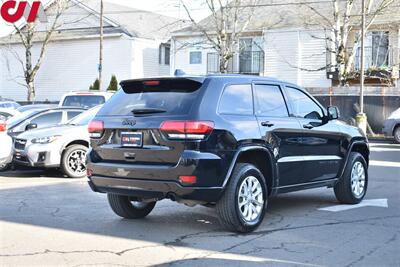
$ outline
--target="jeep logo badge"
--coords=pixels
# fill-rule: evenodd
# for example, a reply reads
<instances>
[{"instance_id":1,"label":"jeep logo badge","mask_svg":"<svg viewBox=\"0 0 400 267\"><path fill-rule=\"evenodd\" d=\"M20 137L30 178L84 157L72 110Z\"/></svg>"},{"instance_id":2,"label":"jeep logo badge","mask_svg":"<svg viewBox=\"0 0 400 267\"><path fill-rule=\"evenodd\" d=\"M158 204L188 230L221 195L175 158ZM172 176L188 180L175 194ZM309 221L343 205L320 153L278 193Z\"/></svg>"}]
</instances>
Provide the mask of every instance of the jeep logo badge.
<instances>
[{"instance_id":1,"label":"jeep logo badge","mask_svg":"<svg viewBox=\"0 0 400 267\"><path fill-rule=\"evenodd\" d=\"M126 119L121 123L125 126L133 126L137 123L136 122L135 120L127 119Z\"/></svg>"}]
</instances>

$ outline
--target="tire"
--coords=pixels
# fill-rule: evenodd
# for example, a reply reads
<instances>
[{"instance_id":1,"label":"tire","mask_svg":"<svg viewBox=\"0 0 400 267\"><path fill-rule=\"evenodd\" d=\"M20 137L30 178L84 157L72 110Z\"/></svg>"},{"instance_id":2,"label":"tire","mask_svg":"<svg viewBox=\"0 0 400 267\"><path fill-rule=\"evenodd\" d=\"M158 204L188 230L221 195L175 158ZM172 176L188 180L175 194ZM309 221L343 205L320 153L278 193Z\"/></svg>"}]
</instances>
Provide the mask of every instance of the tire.
<instances>
[{"instance_id":1,"label":"tire","mask_svg":"<svg viewBox=\"0 0 400 267\"><path fill-rule=\"evenodd\" d=\"M86 176L86 153L88 149L86 146L80 145L71 145L65 149L62 155L61 162L61 168L64 174L71 178L81 178Z\"/></svg>"},{"instance_id":2,"label":"tire","mask_svg":"<svg viewBox=\"0 0 400 267\"><path fill-rule=\"evenodd\" d=\"M262 174L254 165L245 163L238 163L235 167L229 182L221 199L217 202L216 209L220 222L227 230L244 233L253 231L260 225L263 220L267 203L268 192L264 177ZM258 182L258 187L249 194L252 195L249 201L246 189L249 181L252 188ZM249 210L256 211L251 216ZM244 197L240 197L241 194Z\"/></svg>"},{"instance_id":3,"label":"tire","mask_svg":"<svg viewBox=\"0 0 400 267\"><path fill-rule=\"evenodd\" d=\"M114 213L124 218L129 219L138 219L146 217L153 209L155 207L156 201L147 203L145 202L131 201L129 197L115 194L108 193L107 196L109 204Z\"/></svg>"},{"instance_id":4,"label":"tire","mask_svg":"<svg viewBox=\"0 0 400 267\"><path fill-rule=\"evenodd\" d=\"M400 126L396 126L396 128L395 128L393 133L394 139L396 143L400 144Z\"/></svg>"},{"instance_id":5,"label":"tire","mask_svg":"<svg viewBox=\"0 0 400 267\"><path fill-rule=\"evenodd\" d=\"M11 164L0 164L0 172L2 172L6 171L10 168Z\"/></svg>"},{"instance_id":6,"label":"tire","mask_svg":"<svg viewBox=\"0 0 400 267\"><path fill-rule=\"evenodd\" d=\"M355 152L351 152L346 166L342 177L334 187L334 192L336 197L338 201L344 204L356 204L361 202L365 195L367 191L368 183L368 171L367 164L363 156L359 153ZM363 175L359 172L362 168Z\"/></svg>"}]
</instances>

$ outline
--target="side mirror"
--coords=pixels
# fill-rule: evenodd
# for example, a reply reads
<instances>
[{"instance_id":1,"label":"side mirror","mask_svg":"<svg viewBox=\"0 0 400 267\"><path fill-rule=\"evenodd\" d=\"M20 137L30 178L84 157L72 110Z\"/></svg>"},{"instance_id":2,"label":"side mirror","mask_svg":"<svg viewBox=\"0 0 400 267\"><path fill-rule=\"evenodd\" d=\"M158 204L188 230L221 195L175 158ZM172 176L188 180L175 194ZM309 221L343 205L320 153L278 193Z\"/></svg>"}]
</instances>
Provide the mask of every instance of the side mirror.
<instances>
[{"instance_id":1,"label":"side mirror","mask_svg":"<svg viewBox=\"0 0 400 267\"><path fill-rule=\"evenodd\" d=\"M329 106L327 109L328 116L328 120L334 120L339 118L340 114L338 107L334 106Z\"/></svg>"},{"instance_id":2,"label":"side mirror","mask_svg":"<svg viewBox=\"0 0 400 267\"><path fill-rule=\"evenodd\" d=\"M25 129L26 131L34 129L35 129L39 126L35 123L31 123L27 125L26 125Z\"/></svg>"}]
</instances>

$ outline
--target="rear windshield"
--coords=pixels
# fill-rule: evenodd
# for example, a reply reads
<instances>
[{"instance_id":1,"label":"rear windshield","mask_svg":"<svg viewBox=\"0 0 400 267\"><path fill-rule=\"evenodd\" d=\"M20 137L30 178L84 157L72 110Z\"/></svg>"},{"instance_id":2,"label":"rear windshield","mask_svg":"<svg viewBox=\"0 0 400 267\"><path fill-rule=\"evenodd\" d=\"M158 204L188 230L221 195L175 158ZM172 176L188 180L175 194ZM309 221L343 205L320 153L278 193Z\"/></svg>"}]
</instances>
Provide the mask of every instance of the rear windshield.
<instances>
[{"instance_id":1,"label":"rear windshield","mask_svg":"<svg viewBox=\"0 0 400 267\"><path fill-rule=\"evenodd\" d=\"M102 104L106 101L105 100L104 96L94 95L74 95L70 96L66 96L62 105L63 106L83 107L84 108L91 108L98 105Z\"/></svg>"},{"instance_id":2,"label":"rear windshield","mask_svg":"<svg viewBox=\"0 0 400 267\"><path fill-rule=\"evenodd\" d=\"M191 107L197 96L202 83L193 80L180 78L181 79L172 79L137 81L129 81L121 83L122 89L117 92L103 107L98 114L102 116L113 115L132 115L136 111L148 111L147 115L152 114L152 111L159 111L153 113L161 115L185 115L189 113Z\"/></svg>"}]
</instances>

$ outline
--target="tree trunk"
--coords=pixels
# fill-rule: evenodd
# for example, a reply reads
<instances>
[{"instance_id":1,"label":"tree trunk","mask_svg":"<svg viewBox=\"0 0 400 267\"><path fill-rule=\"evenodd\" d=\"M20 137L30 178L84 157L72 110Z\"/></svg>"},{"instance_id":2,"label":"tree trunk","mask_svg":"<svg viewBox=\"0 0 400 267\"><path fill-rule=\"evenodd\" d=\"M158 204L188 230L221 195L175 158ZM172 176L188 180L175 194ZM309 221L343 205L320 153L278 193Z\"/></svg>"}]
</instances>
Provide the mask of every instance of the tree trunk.
<instances>
[{"instance_id":1,"label":"tree trunk","mask_svg":"<svg viewBox=\"0 0 400 267\"><path fill-rule=\"evenodd\" d=\"M228 59L227 61L225 55L220 55L219 58L219 65L220 73L227 73L228 69L228 65L229 61Z\"/></svg>"},{"instance_id":2,"label":"tree trunk","mask_svg":"<svg viewBox=\"0 0 400 267\"><path fill-rule=\"evenodd\" d=\"M27 100L32 103L35 101L35 88L34 83L35 82L31 81L27 83L28 93L28 95Z\"/></svg>"}]
</instances>

